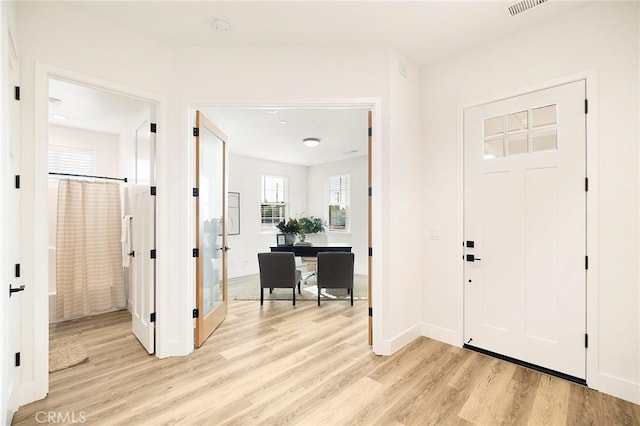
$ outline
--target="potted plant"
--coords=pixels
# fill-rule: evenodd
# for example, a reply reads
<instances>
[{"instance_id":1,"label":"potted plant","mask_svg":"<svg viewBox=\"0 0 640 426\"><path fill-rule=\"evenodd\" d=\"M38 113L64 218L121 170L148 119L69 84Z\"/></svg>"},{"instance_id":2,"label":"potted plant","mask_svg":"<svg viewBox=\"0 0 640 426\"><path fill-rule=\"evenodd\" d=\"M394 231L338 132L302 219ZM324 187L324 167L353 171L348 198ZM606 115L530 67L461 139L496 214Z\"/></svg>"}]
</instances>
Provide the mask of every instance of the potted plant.
<instances>
[{"instance_id":1,"label":"potted plant","mask_svg":"<svg viewBox=\"0 0 640 426\"><path fill-rule=\"evenodd\" d=\"M300 225L300 229L297 233L301 243L305 243L306 237L309 234L324 232L325 230L325 225L322 219L316 217L310 216L312 217L303 217L298 220L298 222Z\"/></svg>"},{"instance_id":2,"label":"potted plant","mask_svg":"<svg viewBox=\"0 0 640 426\"><path fill-rule=\"evenodd\" d=\"M296 219L289 218L289 219L286 223L285 220L280 221L276 226L281 232L285 235L286 245L292 245L295 243L295 239L296 235L300 232L301 228L300 222Z\"/></svg>"}]
</instances>

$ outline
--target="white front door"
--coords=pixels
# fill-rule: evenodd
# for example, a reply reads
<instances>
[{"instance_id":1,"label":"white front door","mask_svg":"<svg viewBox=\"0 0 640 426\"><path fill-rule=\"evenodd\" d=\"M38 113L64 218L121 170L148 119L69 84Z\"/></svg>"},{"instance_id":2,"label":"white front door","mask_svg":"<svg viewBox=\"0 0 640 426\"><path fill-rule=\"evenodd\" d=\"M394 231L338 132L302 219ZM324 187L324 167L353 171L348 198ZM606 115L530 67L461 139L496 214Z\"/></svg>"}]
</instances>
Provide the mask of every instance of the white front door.
<instances>
[{"instance_id":1,"label":"white front door","mask_svg":"<svg viewBox=\"0 0 640 426\"><path fill-rule=\"evenodd\" d=\"M579 81L467 109L464 113L464 147L465 175L464 186L465 283L464 332L466 344L582 379L586 377L585 321L586 275L586 196L585 81Z\"/></svg>"},{"instance_id":2,"label":"white front door","mask_svg":"<svg viewBox=\"0 0 640 426\"><path fill-rule=\"evenodd\" d=\"M128 189L131 206L130 230L129 235L131 242L132 251L130 259L130 266L132 273L130 292L132 315L132 331L150 355L155 352L155 325L150 315L155 312L155 259L151 257L151 252L154 248L155 218L155 201L150 192L150 187L146 185L131 185Z\"/></svg>"}]
</instances>

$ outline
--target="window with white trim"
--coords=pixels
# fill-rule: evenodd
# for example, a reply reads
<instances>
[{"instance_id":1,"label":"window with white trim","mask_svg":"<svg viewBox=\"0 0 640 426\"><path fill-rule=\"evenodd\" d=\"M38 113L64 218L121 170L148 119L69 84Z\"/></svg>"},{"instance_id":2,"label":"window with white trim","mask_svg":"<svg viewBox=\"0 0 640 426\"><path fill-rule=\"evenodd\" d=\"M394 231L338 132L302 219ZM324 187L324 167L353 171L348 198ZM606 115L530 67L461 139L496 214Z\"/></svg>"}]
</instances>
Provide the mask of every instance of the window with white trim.
<instances>
[{"instance_id":1,"label":"window with white trim","mask_svg":"<svg viewBox=\"0 0 640 426\"><path fill-rule=\"evenodd\" d=\"M328 177L328 190L328 231L349 231L350 227L350 214L349 210L350 196L350 175L347 174Z\"/></svg>"},{"instance_id":2,"label":"window with white trim","mask_svg":"<svg viewBox=\"0 0 640 426\"><path fill-rule=\"evenodd\" d=\"M282 220L286 220L288 207L288 177L263 175L261 186L261 226L263 231L271 231L275 230L275 226Z\"/></svg>"},{"instance_id":3,"label":"window with white trim","mask_svg":"<svg viewBox=\"0 0 640 426\"><path fill-rule=\"evenodd\" d=\"M95 176L95 152L94 150L63 146L49 145L48 154L48 171L54 173L63 173ZM56 177L55 175L50 177Z\"/></svg>"}]
</instances>

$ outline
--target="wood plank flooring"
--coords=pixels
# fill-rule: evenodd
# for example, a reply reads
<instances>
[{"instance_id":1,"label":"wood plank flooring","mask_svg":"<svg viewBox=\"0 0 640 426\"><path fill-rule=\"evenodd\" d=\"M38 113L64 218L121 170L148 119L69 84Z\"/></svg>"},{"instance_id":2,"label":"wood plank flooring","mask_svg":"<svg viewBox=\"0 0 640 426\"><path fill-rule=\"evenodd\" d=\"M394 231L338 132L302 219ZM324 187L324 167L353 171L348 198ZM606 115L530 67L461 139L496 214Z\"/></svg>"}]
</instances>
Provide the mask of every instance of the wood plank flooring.
<instances>
[{"instance_id":1,"label":"wood plank flooring","mask_svg":"<svg viewBox=\"0 0 640 426\"><path fill-rule=\"evenodd\" d=\"M153 425L166 424L229 425L281 424L317 425L640 425L640 407L572 383L473 352L421 337L391 357L375 356L367 344L366 302L358 302L352 307L346 302L325 302L318 308L314 302L300 302L294 309L288 301L267 302L262 308L256 301L231 301L227 319L203 347L188 356L160 360L148 355L130 332L130 315L124 311L52 325L51 334L78 334L89 355L89 362L50 374L50 392L47 398L20 408L14 417L15 425L38 425L48 412L60 419L94 425Z\"/></svg>"}]
</instances>

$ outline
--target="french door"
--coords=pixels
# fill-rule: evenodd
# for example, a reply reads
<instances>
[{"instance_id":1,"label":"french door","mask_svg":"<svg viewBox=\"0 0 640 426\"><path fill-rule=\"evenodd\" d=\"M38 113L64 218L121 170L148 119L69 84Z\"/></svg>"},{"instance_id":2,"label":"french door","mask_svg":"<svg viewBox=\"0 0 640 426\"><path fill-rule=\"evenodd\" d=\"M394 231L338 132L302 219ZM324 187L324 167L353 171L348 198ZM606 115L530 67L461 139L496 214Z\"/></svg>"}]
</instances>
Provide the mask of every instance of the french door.
<instances>
[{"instance_id":1,"label":"french door","mask_svg":"<svg viewBox=\"0 0 640 426\"><path fill-rule=\"evenodd\" d=\"M586 377L585 321L586 309L586 196L585 81L579 81L464 110L464 188L465 282L464 331L466 344L523 361L581 379Z\"/></svg>"},{"instance_id":2,"label":"french door","mask_svg":"<svg viewBox=\"0 0 640 426\"><path fill-rule=\"evenodd\" d=\"M196 249L194 254L196 258L196 298L197 310L195 333L195 345L199 348L227 316L227 257L226 195L227 191L226 176L227 137L217 126L203 115L200 111L196 111L196 124L194 132L196 138L195 151L196 188L194 189L196 218Z\"/></svg>"}]
</instances>

